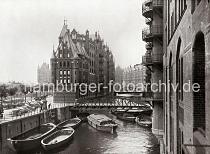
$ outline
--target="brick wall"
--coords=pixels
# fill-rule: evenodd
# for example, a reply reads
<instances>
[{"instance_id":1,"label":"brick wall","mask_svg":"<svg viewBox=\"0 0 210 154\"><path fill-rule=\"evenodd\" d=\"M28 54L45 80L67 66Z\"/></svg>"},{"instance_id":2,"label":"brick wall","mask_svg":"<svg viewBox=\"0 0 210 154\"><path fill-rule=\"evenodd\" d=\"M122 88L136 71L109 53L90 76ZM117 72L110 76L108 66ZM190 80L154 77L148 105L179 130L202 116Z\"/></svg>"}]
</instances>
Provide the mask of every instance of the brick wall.
<instances>
[{"instance_id":1,"label":"brick wall","mask_svg":"<svg viewBox=\"0 0 210 154\"><path fill-rule=\"evenodd\" d=\"M206 122L206 140L205 144L209 144L210 132L210 122L209 118L206 118L205 122L199 119L203 116L210 117L209 114L210 107L209 103L210 97L210 85L209 79L210 75L209 66L210 57L209 59L210 45L209 35L210 27L209 25L210 21L210 15L209 4L208 0L203 0L196 7L192 15L191 10L191 1L187 1L187 9L182 18L173 36L168 43L165 39L164 43L167 47L164 58L165 57L164 61L166 61L164 68L165 67L169 66L169 58L171 52L173 64L176 60L176 52L177 47L178 39L181 38L181 46L180 55L183 59L183 82L186 83L190 80L192 82L193 78L193 70L197 70L194 72L195 74L196 82L198 82L202 85L202 89L206 88L205 93L201 93L196 95L195 102L197 102L195 108L193 108L193 92L183 92L183 101L179 101L178 108L179 109L178 118L175 113L171 114L175 118L174 126L169 122L168 117L165 125L168 130L168 134L173 130L174 132L178 132L181 137L183 133L183 140L174 135L175 138L174 143L171 143L169 135L166 141L169 145L168 146L168 153L170 150L170 144L174 145L174 149L172 150L175 154L177 151L176 147L178 147L176 140L180 140L185 144L193 144L193 135L194 137L193 128L193 114L195 110L198 114L194 116L197 122L196 127L204 125ZM204 34L205 42L205 55L200 55L201 52L195 55L193 51L193 47L195 42L195 37L201 30ZM196 153L195 148L191 147L185 147L189 153ZM205 102L206 99L206 115L204 109L199 102ZM193 57L199 59L194 62L198 64L193 67ZM196 144L201 144L202 138L197 139ZM176 97L172 97L172 103L177 102ZM167 105L166 112L169 117L169 105ZM179 127L176 127L176 121L178 119L179 123ZM176 79L176 73L174 73L173 78ZM204 71L206 70L205 74L206 77L204 81ZM169 94L167 94L167 99L165 100L169 100ZM206 152L208 153L210 149L206 148ZM175 66L173 71L177 70ZM203 40L199 39L199 43ZM168 9L167 5L165 8ZM167 35L165 34L165 35L167 39ZM204 56L206 57L204 61ZM203 62L206 60L205 64ZM164 16L167 17L167 14ZM176 96L176 94L173 95Z\"/></svg>"}]
</instances>

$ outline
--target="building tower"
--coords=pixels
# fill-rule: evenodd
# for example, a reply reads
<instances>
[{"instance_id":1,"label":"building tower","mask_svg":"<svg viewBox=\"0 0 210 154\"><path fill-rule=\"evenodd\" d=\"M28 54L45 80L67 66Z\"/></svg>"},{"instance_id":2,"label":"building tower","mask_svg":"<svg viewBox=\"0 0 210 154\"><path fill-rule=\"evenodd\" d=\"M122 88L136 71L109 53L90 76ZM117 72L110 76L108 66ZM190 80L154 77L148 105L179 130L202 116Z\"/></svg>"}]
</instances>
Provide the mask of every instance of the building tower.
<instances>
[{"instance_id":1,"label":"building tower","mask_svg":"<svg viewBox=\"0 0 210 154\"><path fill-rule=\"evenodd\" d=\"M50 83L50 71L49 64L45 63L44 63L40 66L38 66L37 73L37 80L39 84Z\"/></svg>"},{"instance_id":2,"label":"building tower","mask_svg":"<svg viewBox=\"0 0 210 154\"><path fill-rule=\"evenodd\" d=\"M158 84L160 80L162 83L163 73L163 20L163 0L146 0L142 5L142 14L146 19L145 21L148 26L148 27L142 30L142 38L146 43L146 51L147 49L145 56L142 57L142 64L146 66L151 73L151 83L156 83ZM152 92L153 116L152 123L152 131L160 141L160 149L162 149L163 137L163 96L162 92ZM152 85L151 90L158 90L153 87ZM147 73L150 77L148 70Z\"/></svg>"}]
</instances>

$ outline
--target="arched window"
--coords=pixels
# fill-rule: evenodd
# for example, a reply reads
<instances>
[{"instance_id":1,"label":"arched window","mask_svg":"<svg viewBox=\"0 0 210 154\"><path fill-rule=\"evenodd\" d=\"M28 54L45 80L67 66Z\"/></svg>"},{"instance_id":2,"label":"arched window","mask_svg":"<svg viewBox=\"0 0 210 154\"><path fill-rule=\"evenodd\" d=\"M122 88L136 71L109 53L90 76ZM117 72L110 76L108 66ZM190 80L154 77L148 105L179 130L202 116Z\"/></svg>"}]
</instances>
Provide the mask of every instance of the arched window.
<instances>
[{"instance_id":1,"label":"arched window","mask_svg":"<svg viewBox=\"0 0 210 154\"><path fill-rule=\"evenodd\" d=\"M181 64L181 60L182 58L180 56L181 40L180 38L179 38L177 46L176 61L176 84L178 84L178 90L176 91L177 95L177 101L180 100L184 99L183 98L183 88L181 87L183 87L182 83L183 85L183 71L182 73L183 69Z\"/></svg>"},{"instance_id":2,"label":"arched window","mask_svg":"<svg viewBox=\"0 0 210 154\"><path fill-rule=\"evenodd\" d=\"M179 124L180 120L183 124L184 118L184 117L179 115L182 110L183 110L179 105L180 101L183 100L183 61L181 55L180 57L181 43L181 38L179 38L178 41L177 45L176 60L176 83L178 86L178 88L176 92L176 109L179 116L177 116L176 123L178 129L177 136L177 153L180 153L181 146L182 142L181 137L182 130L179 128Z\"/></svg>"},{"instance_id":3,"label":"arched window","mask_svg":"<svg viewBox=\"0 0 210 154\"><path fill-rule=\"evenodd\" d=\"M204 34L201 32L200 32L196 35L195 40L193 47L193 83L197 83L200 85L200 89L199 92L193 92L193 107L194 131L195 131L201 128L203 130L205 130L205 43Z\"/></svg>"}]
</instances>

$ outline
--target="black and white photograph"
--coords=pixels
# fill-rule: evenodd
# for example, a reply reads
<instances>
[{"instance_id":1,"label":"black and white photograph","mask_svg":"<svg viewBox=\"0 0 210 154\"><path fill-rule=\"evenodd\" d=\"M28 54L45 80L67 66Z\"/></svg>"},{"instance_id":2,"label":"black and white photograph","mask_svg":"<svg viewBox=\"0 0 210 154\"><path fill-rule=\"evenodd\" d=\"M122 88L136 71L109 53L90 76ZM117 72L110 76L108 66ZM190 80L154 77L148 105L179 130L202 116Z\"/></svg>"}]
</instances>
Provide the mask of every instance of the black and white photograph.
<instances>
[{"instance_id":1,"label":"black and white photograph","mask_svg":"<svg viewBox=\"0 0 210 154\"><path fill-rule=\"evenodd\" d=\"M210 154L210 0L0 0L0 149L0 154Z\"/></svg>"}]
</instances>

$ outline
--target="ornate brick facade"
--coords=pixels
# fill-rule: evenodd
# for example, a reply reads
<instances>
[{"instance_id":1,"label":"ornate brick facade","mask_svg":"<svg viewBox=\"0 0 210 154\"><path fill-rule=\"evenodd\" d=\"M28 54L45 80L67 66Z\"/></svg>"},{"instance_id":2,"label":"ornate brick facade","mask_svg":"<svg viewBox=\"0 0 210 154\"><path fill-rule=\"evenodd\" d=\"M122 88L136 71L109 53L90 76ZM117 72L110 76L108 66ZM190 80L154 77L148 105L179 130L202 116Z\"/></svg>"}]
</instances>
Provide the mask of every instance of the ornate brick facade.
<instances>
[{"instance_id":1,"label":"ornate brick facade","mask_svg":"<svg viewBox=\"0 0 210 154\"><path fill-rule=\"evenodd\" d=\"M114 80L114 59L112 53L107 45L105 45L103 40L101 39L99 34L97 32L93 35L89 35L88 29L85 34L80 34L74 29L70 32L65 22L59 37L59 43L57 49L53 51L53 55L51 59L51 75L52 83L58 88L60 83L66 85L68 90L72 88L72 85L84 83L88 85L91 83L97 83L95 84L102 83L105 87L109 82L110 80ZM73 102L77 99L83 97L96 97L100 95L106 95L109 91L103 90L103 86L100 92L96 92L92 93L88 91L85 95L80 93L79 86L75 86L76 91L69 92L65 91L60 93L58 90L54 92L54 102L69 103Z\"/></svg>"}]
</instances>

